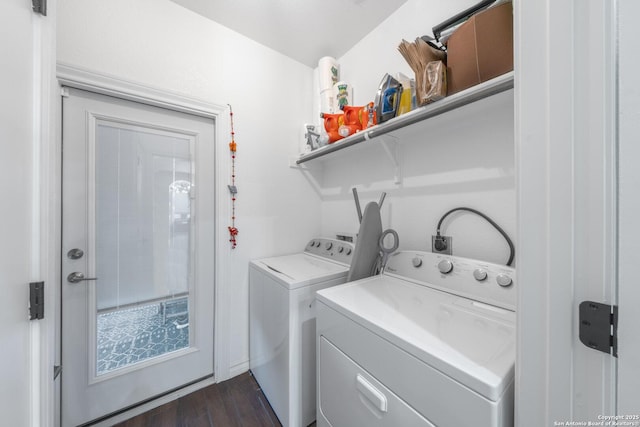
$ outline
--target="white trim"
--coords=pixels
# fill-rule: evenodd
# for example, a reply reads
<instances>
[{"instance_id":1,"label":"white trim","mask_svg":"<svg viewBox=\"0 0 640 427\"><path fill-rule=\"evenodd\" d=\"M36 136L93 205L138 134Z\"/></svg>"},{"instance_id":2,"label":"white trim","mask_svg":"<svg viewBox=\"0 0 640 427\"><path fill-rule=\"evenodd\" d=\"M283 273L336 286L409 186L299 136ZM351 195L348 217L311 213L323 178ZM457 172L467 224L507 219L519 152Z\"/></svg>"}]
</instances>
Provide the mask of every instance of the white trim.
<instances>
[{"instance_id":1,"label":"white trim","mask_svg":"<svg viewBox=\"0 0 640 427\"><path fill-rule=\"evenodd\" d=\"M235 364L230 367L229 374L229 378L233 378L246 372L249 371L249 360L246 360Z\"/></svg>"},{"instance_id":2,"label":"white trim","mask_svg":"<svg viewBox=\"0 0 640 427\"><path fill-rule=\"evenodd\" d=\"M57 0L48 0L48 16L32 14L33 36L33 158L32 162L33 192L33 204L31 211L33 226L32 238L33 250L31 258L32 268L31 275L33 280L45 282L45 316L43 320L31 322L30 376L31 402L30 426L51 427L58 425L56 401L55 383L53 379L53 367L56 362L56 319L58 315L59 249L59 192L56 185L59 175L59 158L57 110L58 101L55 77Z\"/></svg>"},{"instance_id":3,"label":"white trim","mask_svg":"<svg viewBox=\"0 0 640 427\"><path fill-rule=\"evenodd\" d=\"M619 85L618 89L619 113L619 194L619 229L617 230L619 242L618 275L619 285L618 292L619 310L618 339L619 346L617 415L638 415L638 390L640 390L640 362L638 358L640 347L638 328L640 324L640 312L637 308L640 304L640 292L637 269L640 262L640 226L637 219L640 212L640 199L637 194L640 183L640 170L637 163L640 156L640 146L637 139L640 134L640 94L636 88L637 76L640 71L640 59L637 54L637 42L640 31L635 19L640 11L640 3L635 0L617 0L619 23L618 27L619 45Z\"/></svg>"},{"instance_id":4,"label":"white trim","mask_svg":"<svg viewBox=\"0 0 640 427\"><path fill-rule=\"evenodd\" d=\"M42 250L42 243L46 238L46 230L42 221L48 213L44 211L44 194L42 169L44 161L43 152L46 148L44 142L48 138L45 132L45 128L47 121L48 111L42 107L47 96L43 73L47 58L42 46L43 42L43 33L46 33L46 24L40 19L34 19L32 24L33 40L32 56L33 86L32 98L33 114L31 174L31 225L30 244L31 248L30 261L30 280L35 281L43 280L43 274L46 269L44 262L46 258L46 252ZM31 392L30 425L35 426L40 425L42 418L43 398L44 390L40 390L42 377L43 353L44 333L46 325L41 328L40 321L31 321L30 326L30 384L29 388Z\"/></svg>"},{"instance_id":5,"label":"white trim","mask_svg":"<svg viewBox=\"0 0 640 427\"><path fill-rule=\"evenodd\" d=\"M230 136L229 108L225 109L226 116L216 122L216 166L215 177L217 184L217 192L215 196L215 209L217 217L216 228L216 282L215 295L214 366L215 377L218 382L231 378L230 370L231 326L231 294L234 286L230 281L230 276L229 272L234 259L228 239L227 222L231 215L231 209L228 190L225 185L230 184L230 172L228 144Z\"/></svg>"},{"instance_id":6,"label":"white trim","mask_svg":"<svg viewBox=\"0 0 640 427\"><path fill-rule=\"evenodd\" d=\"M58 62L57 67L57 76L61 86L67 86L128 100L147 104L159 107L214 119L222 116L222 113L226 110L225 106L186 96L181 94L143 85L132 81L126 80L110 75Z\"/></svg>"},{"instance_id":7,"label":"white trim","mask_svg":"<svg viewBox=\"0 0 640 427\"><path fill-rule=\"evenodd\" d=\"M227 150L227 141L229 133L228 119L228 108L223 105L144 85L131 81L62 63L57 63L57 76L60 87L66 86L106 95L212 119L215 123L215 148L216 204L215 209L216 251L214 255L215 275L214 329L213 333L214 347L214 376L216 383L230 377L229 355L230 341L230 306L229 302L231 287L228 281L228 271L231 261L231 253L226 237L227 231L225 222L231 213L226 188L229 172ZM60 245L58 234L56 244ZM169 396L179 396L179 394L173 394ZM58 173L57 180L61 179Z\"/></svg>"},{"instance_id":8,"label":"white trim","mask_svg":"<svg viewBox=\"0 0 640 427\"><path fill-rule=\"evenodd\" d=\"M577 309L579 302L589 300L611 303L615 281L614 267L615 249L615 166L612 105L612 68L615 63L610 43L613 30L611 2L553 1L540 2L521 0L514 3L515 23L516 165L518 186L517 203L518 245L517 252L518 280L518 311L515 410L518 427L546 425L569 421L598 421L597 416L615 412L615 359L579 343Z\"/></svg>"}]
</instances>

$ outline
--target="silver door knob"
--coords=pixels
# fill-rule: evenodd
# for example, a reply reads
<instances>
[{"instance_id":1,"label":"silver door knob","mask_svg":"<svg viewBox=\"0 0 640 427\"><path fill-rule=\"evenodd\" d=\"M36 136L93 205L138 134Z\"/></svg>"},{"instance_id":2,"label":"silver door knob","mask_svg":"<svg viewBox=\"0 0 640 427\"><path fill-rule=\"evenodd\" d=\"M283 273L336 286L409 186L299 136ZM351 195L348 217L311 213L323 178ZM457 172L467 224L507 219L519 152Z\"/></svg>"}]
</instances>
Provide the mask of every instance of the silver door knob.
<instances>
[{"instance_id":1,"label":"silver door knob","mask_svg":"<svg viewBox=\"0 0 640 427\"><path fill-rule=\"evenodd\" d=\"M80 272L71 272L67 277L68 282L73 283L77 283L82 281L97 280L97 278L85 278L84 274Z\"/></svg>"}]
</instances>

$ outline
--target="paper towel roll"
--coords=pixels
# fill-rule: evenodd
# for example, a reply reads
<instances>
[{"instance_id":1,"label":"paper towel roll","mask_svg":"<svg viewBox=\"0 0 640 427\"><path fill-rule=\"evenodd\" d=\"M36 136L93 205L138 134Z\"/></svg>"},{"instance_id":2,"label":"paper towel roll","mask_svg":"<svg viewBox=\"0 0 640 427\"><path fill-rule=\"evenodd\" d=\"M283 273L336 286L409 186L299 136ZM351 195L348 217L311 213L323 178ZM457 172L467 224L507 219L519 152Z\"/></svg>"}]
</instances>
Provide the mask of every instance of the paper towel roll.
<instances>
[{"instance_id":1,"label":"paper towel roll","mask_svg":"<svg viewBox=\"0 0 640 427\"><path fill-rule=\"evenodd\" d=\"M339 65L335 58L327 56L320 59L318 64L319 72L319 79L320 91L322 91L333 88L333 85L339 81Z\"/></svg>"},{"instance_id":2,"label":"paper towel roll","mask_svg":"<svg viewBox=\"0 0 640 427\"><path fill-rule=\"evenodd\" d=\"M335 97L335 93L332 87L329 89L323 90L320 92L321 112L324 113L337 113L337 102Z\"/></svg>"}]
</instances>

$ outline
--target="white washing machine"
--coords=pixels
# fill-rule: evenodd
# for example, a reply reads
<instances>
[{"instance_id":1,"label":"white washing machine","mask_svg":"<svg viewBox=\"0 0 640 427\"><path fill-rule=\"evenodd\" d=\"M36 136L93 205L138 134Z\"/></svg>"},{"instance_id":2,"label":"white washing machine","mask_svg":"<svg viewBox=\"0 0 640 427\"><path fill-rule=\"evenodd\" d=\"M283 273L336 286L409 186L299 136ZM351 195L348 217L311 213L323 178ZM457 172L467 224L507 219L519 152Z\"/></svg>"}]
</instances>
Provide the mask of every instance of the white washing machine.
<instances>
[{"instance_id":1,"label":"white washing machine","mask_svg":"<svg viewBox=\"0 0 640 427\"><path fill-rule=\"evenodd\" d=\"M306 427L316 419L316 308L315 291L345 283L354 247L352 243L333 239L317 238L310 241L302 253L256 260L252 261L249 266L250 368L276 414L284 427Z\"/></svg>"},{"instance_id":2,"label":"white washing machine","mask_svg":"<svg viewBox=\"0 0 640 427\"><path fill-rule=\"evenodd\" d=\"M443 427L513 427L514 373L516 339L515 328L515 270L509 267L468 259L414 251L401 251L390 258L384 274L320 291L317 296L318 374L318 427L432 426Z\"/></svg>"}]
</instances>

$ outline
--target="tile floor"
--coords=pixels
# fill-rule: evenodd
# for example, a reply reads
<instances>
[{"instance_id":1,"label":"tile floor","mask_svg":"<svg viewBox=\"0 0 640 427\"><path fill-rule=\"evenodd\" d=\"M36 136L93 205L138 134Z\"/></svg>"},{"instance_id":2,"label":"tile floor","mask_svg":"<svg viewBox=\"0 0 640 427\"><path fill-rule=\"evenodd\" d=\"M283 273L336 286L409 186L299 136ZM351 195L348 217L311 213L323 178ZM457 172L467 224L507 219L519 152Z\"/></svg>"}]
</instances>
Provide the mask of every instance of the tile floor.
<instances>
[{"instance_id":1,"label":"tile floor","mask_svg":"<svg viewBox=\"0 0 640 427\"><path fill-rule=\"evenodd\" d=\"M164 302L144 305L102 313L98 314L97 326L98 332L97 373L99 375L173 351L189 347L188 302L186 297Z\"/></svg>"}]
</instances>

